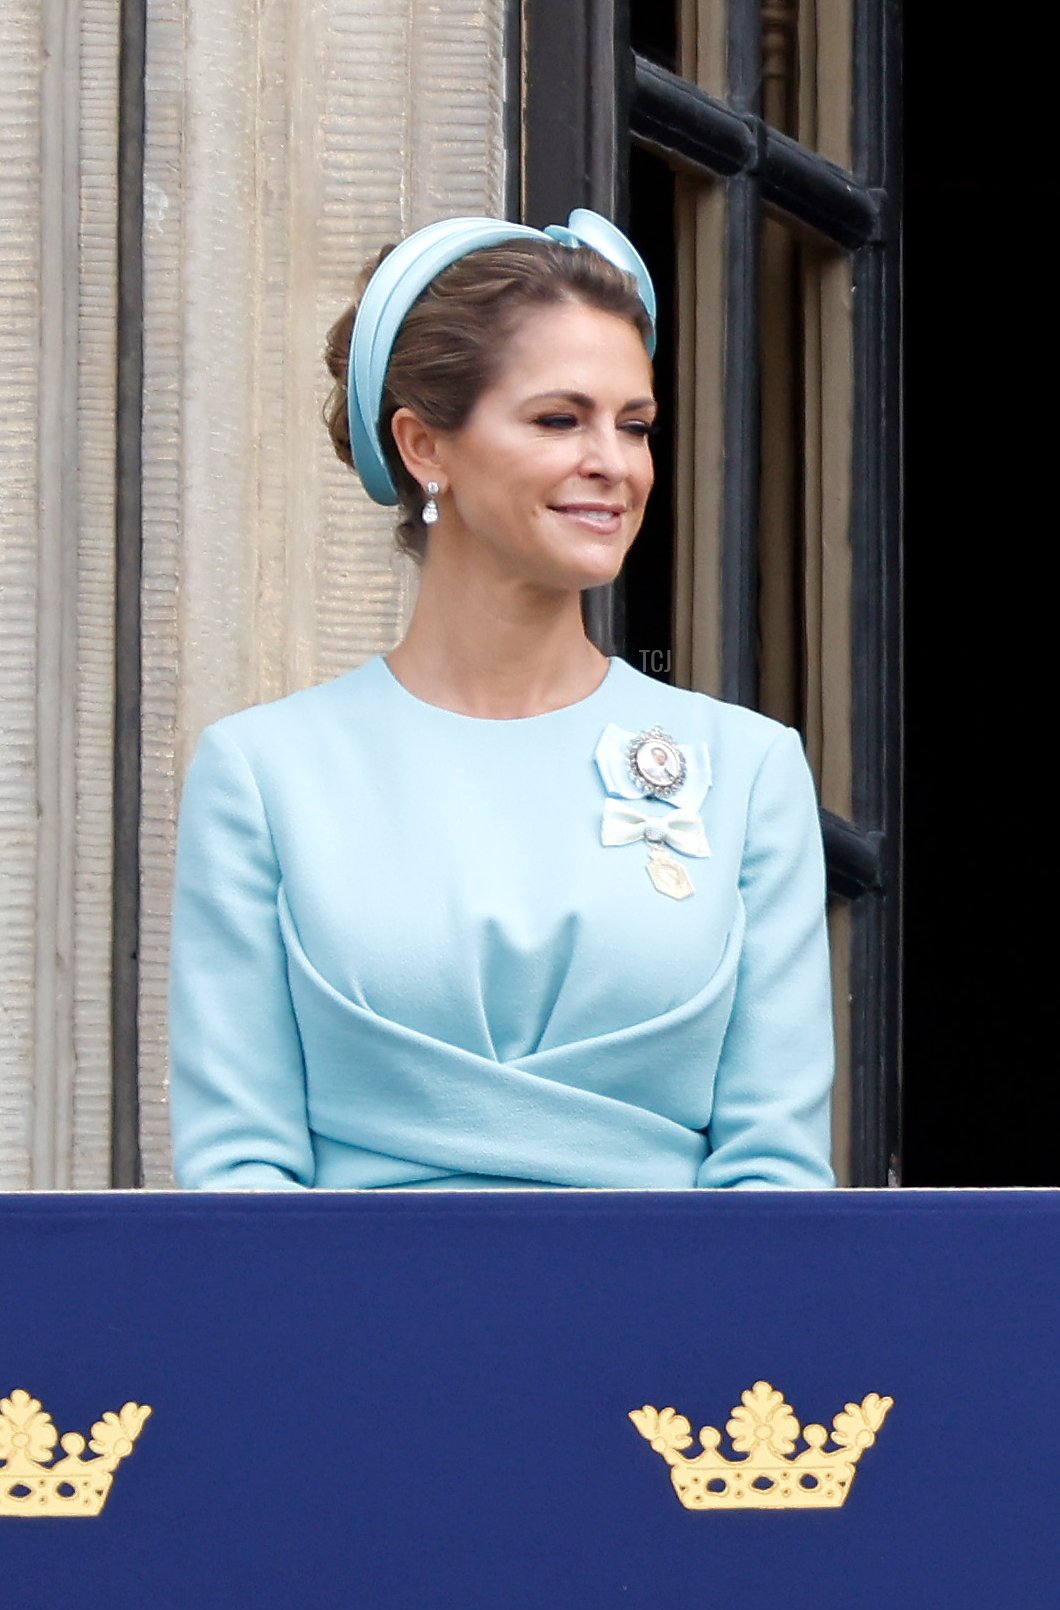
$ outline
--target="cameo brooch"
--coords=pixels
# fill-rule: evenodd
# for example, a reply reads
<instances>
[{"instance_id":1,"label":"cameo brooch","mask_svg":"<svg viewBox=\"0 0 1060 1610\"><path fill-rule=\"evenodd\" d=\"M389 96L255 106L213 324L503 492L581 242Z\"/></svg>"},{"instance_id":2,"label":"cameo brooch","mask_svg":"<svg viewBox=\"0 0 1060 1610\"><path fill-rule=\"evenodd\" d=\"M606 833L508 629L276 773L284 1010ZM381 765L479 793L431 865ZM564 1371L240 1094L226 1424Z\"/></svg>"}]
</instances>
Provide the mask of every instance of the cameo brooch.
<instances>
[{"instance_id":1,"label":"cameo brooch","mask_svg":"<svg viewBox=\"0 0 1060 1610\"><path fill-rule=\"evenodd\" d=\"M711 770L708 748L700 741L683 747L658 725L636 733L609 723L596 746L594 758L607 794L601 824L601 843L607 847L643 843L647 851L646 871L656 891L680 902L695 893L695 888L684 859L710 857L711 850L698 809L710 786ZM650 812L642 808L652 798L662 803L662 810Z\"/></svg>"},{"instance_id":2,"label":"cameo brooch","mask_svg":"<svg viewBox=\"0 0 1060 1610\"><path fill-rule=\"evenodd\" d=\"M672 738L659 727L655 726L635 736L628 746L627 761L631 778L644 793L665 799L669 798L681 788L687 774L687 763L681 750Z\"/></svg>"}]
</instances>

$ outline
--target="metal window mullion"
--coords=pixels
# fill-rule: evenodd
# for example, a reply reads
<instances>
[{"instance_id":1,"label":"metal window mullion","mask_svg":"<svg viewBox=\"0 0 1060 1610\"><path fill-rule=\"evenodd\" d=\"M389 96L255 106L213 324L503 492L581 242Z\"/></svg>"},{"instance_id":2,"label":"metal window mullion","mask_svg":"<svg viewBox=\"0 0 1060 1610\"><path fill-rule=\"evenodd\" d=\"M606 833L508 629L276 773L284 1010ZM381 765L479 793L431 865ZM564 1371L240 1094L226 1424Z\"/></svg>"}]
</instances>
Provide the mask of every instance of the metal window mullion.
<instances>
[{"instance_id":1,"label":"metal window mullion","mask_svg":"<svg viewBox=\"0 0 1060 1610\"><path fill-rule=\"evenodd\" d=\"M629 0L524 0L520 28L513 25L509 41L519 45L525 74L521 160L522 220L537 227L564 221L570 208L590 206L624 225L628 204L628 153L632 58L629 43Z\"/></svg>"},{"instance_id":2,"label":"metal window mullion","mask_svg":"<svg viewBox=\"0 0 1060 1610\"><path fill-rule=\"evenodd\" d=\"M523 118L522 89L524 41L522 0L505 0L504 19L504 86L505 100L503 122L504 156L504 205L506 218L517 221L521 220L523 179L523 151L522 128Z\"/></svg>"},{"instance_id":3,"label":"metal window mullion","mask_svg":"<svg viewBox=\"0 0 1060 1610\"><path fill-rule=\"evenodd\" d=\"M760 264L760 207L757 182L750 174L732 177L727 188L725 296L725 330L724 483L722 505L721 611L722 623L722 698L748 706L757 707L759 679L757 645L760 442L760 358L759 335ZM730 99L736 112L756 113L761 71L761 21L758 3L729 7L728 78Z\"/></svg>"},{"instance_id":4,"label":"metal window mullion","mask_svg":"<svg viewBox=\"0 0 1060 1610\"><path fill-rule=\"evenodd\" d=\"M588 97L585 204L624 227L628 225L631 67L629 0L589 0L586 31L588 60L586 83L593 87ZM622 573L614 583L585 590L581 607L588 636L605 653L623 655L627 650L625 577Z\"/></svg>"},{"instance_id":5,"label":"metal window mullion","mask_svg":"<svg viewBox=\"0 0 1060 1610\"><path fill-rule=\"evenodd\" d=\"M853 920L852 987L857 1005L852 1034L855 1080L852 1143L853 1183L869 1187L900 1182L901 928L901 792L902 788L900 554L901 490L900 437L900 241L888 230L880 242L857 253L854 260L854 414L852 537L853 662L852 666L853 806L857 822L869 825L880 845L880 892L856 903ZM900 181L900 132L896 111L900 65L899 17L895 0L855 0L854 162L857 172L886 193L888 208L897 216Z\"/></svg>"},{"instance_id":6,"label":"metal window mullion","mask_svg":"<svg viewBox=\"0 0 1060 1610\"><path fill-rule=\"evenodd\" d=\"M871 891L878 891L884 884L884 850L882 833L863 830L844 818L822 808L820 816L827 868L829 892L849 900L854 900Z\"/></svg>"},{"instance_id":7,"label":"metal window mullion","mask_svg":"<svg viewBox=\"0 0 1060 1610\"><path fill-rule=\"evenodd\" d=\"M792 138L761 124L761 152L758 163L762 199L845 249L855 249L877 238L881 224L881 202L877 192L856 182L850 174Z\"/></svg>"},{"instance_id":8,"label":"metal window mullion","mask_svg":"<svg viewBox=\"0 0 1060 1610\"><path fill-rule=\"evenodd\" d=\"M634 58L633 133L640 144L702 177L756 175L762 200L845 249L854 249L877 238L881 223L881 197L849 172L766 123L755 113L720 101L697 86L639 56Z\"/></svg>"},{"instance_id":9,"label":"metal window mullion","mask_svg":"<svg viewBox=\"0 0 1060 1610\"><path fill-rule=\"evenodd\" d=\"M628 171L630 82L632 70L629 24L629 0L524 0L521 29L517 32L526 75L521 157L523 221L538 227L565 220L570 209L587 205L624 225L628 208ZM621 577L616 585L590 589L583 594L583 615L588 635L604 652L622 654L625 649L625 601Z\"/></svg>"},{"instance_id":10,"label":"metal window mullion","mask_svg":"<svg viewBox=\"0 0 1060 1610\"><path fill-rule=\"evenodd\" d=\"M757 141L752 122L695 84L636 54L634 58L634 94L631 119L634 137L666 158L675 159L703 177L716 176L726 177L752 169L757 159Z\"/></svg>"}]
</instances>

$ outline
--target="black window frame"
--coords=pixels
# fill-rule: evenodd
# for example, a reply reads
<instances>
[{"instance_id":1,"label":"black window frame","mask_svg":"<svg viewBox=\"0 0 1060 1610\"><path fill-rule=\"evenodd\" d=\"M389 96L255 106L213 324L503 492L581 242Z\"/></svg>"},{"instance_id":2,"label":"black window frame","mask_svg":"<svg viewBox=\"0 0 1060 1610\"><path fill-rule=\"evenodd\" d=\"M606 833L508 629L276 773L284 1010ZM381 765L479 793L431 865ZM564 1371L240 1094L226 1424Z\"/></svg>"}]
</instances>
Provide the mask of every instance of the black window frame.
<instances>
[{"instance_id":1,"label":"black window frame","mask_svg":"<svg viewBox=\"0 0 1060 1610\"><path fill-rule=\"evenodd\" d=\"M902 711L901 645L901 12L896 0L853 0L852 168L847 171L765 123L758 114L761 55L761 0L729 0L728 101L717 99L632 49L629 0L523 0L510 14L511 57L521 65L519 128L512 127L513 211L533 226L564 219L573 206L589 206L628 226L630 153L634 143L673 167L727 184L726 341L722 586L722 697L748 706L757 704L757 621L759 430L758 242L762 209L831 241L850 255L854 285L852 495L852 821L821 811L831 896L851 903L851 1183L860 1187L901 1183ZM622 582L585 594L585 617L590 636L613 653L626 651Z\"/></svg>"}]
</instances>

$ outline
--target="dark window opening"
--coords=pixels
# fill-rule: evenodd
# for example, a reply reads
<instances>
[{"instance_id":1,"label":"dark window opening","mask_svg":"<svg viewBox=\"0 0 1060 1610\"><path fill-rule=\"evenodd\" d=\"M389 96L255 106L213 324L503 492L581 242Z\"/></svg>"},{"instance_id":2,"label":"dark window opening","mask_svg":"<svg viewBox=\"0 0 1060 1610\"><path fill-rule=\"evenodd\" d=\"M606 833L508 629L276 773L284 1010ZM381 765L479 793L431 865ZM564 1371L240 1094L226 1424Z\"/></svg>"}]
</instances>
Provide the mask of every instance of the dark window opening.
<instances>
[{"instance_id":1,"label":"dark window opening","mask_svg":"<svg viewBox=\"0 0 1060 1610\"><path fill-rule=\"evenodd\" d=\"M673 680L673 532L674 528L673 459L675 396L673 313L675 304L674 187L672 172L664 162L633 147L630 160L630 229L653 277L659 300L658 342L655 357L655 388L660 407L659 424L652 445L655 470L655 483L642 529L627 559L624 571L625 656L634 667L668 682Z\"/></svg>"},{"instance_id":2,"label":"dark window opening","mask_svg":"<svg viewBox=\"0 0 1060 1610\"><path fill-rule=\"evenodd\" d=\"M657 483L650 514L619 586L585 595L586 621L594 640L651 674L670 680L690 627L698 659L697 682L750 705L760 698L761 274L761 218L765 208L794 236L808 227L852 276L851 364L843 384L854 393L827 416L841 434L853 408L850 610L855 652L847 657L845 630L834 635L836 676L851 700L851 787L828 774L837 815L823 814L831 890L851 902L849 1178L858 1185L898 1180L899 771L900 767L897 530L900 488L897 448L898 308L897 10L889 0L858 0L853 15L850 165L838 166L761 119L762 19L757 5L729 9L728 92L709 93L677 75L676 7L615 0L522 0L523 58L527 67L521 159L523 218L539 225L574 205L597 207L628 227L658 283L662 305L656 375L664 422L655 443ZM687 186L708 185L721 205L696 209L696 236L681 236L683 317L694 304L709 311L701 330L725 396L694 397L694 417L682 415L681 499L688 468L718 481L714 525L695 534L707 558L687 590L686 509L681 508L681 593L691 610L674 639L674 329L677 253L675 201ZM820 552L827 533L822 517L814 520ZM685 248L693 248L695 275L688 278ZM846 721L844 700L831 707Z\"/></svg>"},{"instance_id":3,"label":"dark window opening","mask_svg":"<svg viewBox=\"0 0 1060 1610\"><path fill-rule=\"evenodd\" d=\"M943 176L932 177L926 157L943 129L960 130L974 86L1004 95L1017 83L1021 149L1043 152L1050 148L1055 22L1038 18L1031 47L1017 29L953 29L928 7L906 7L906 527L905 531L906 795L904 1038L905 1183L922 1186L1060 1186L1060 1146L1055 1135L1054 1042L1043 1021L1041 973L1053 942L1054 909L1048 895L1050 844L1032 825L1051 805L1052 722L1031 727L1048 628L1052 589L1039 583L1055 530L1054 378L1060 353L1058 297L1039 232L1060 201L1055 165L1019 161L985 130L974 149L958 144Z\"/></svg>"}]
</instances>

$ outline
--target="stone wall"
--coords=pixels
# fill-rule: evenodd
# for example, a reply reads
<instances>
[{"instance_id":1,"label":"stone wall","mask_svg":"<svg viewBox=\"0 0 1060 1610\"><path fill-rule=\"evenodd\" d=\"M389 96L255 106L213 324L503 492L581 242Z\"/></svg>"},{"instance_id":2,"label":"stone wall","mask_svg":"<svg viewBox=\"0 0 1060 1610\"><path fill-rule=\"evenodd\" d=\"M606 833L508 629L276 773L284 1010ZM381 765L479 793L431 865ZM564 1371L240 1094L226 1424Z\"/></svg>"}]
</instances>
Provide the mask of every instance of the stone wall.
<instances>
[{"instance_id":1,"label":"stone wall","mask_svg":"<svg viewBox=\"0 0 1060 1610\"><path fill-rule=\"evenodd\" d=\"M165 1003L172 862L181 777L202 726L227 711L338 674L397 641L411 606L415 574L392 552L389 515L370 504L333 454L319 415L329 386L320 358L326 329L348 301L359 264L382 244L440 215L504 210L504 0L148 0L144 217L143 641L140 1005L141 1133L146 1184L167 1186ZM118 0L0 0L0 240L0 866L0 1188L101 1187L109 1183L111 822L113 756Z\"/></svg>"}]
</instances>

